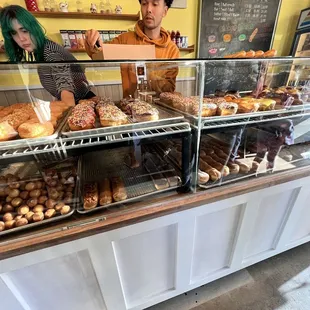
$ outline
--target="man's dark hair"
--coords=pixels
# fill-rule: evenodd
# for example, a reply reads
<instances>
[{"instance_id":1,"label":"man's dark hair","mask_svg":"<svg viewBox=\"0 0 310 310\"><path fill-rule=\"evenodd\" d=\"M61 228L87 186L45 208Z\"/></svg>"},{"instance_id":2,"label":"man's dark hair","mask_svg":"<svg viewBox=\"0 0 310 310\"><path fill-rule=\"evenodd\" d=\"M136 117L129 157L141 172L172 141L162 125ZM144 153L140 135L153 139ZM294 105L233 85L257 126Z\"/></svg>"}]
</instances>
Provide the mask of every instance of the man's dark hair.
<instances>
[{"instance_id":1,"label":"man's dark hair","mask_svg":"<svg viewBox=\"0 0 310 310\"><path fill-rule=\"evenodd\" d=\"M174 0L164 0L167 7L170 8ZM141 0L139 0L140 5L141 4Z\"/></svg>"}]
</instances>

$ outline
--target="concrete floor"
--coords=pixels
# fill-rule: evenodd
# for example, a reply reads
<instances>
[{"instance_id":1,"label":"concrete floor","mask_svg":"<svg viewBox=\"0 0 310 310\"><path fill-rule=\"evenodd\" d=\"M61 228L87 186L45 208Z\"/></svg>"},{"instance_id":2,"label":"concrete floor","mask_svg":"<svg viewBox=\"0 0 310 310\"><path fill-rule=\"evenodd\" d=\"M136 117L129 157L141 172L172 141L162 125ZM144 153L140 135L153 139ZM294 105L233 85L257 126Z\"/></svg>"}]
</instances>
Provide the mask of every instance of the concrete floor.
<instances>
[{"instance_id":1,"label":"concrete floor","mask_svg":"<svg viewBox=\"0 0 310 310\"><path fill-rule=\"evenodd\" d=\"M187 293L147 309L149 310L256 310L310 310L310 243L308 243L262 262L248 268Z\"/></svg>"}]
</instances>

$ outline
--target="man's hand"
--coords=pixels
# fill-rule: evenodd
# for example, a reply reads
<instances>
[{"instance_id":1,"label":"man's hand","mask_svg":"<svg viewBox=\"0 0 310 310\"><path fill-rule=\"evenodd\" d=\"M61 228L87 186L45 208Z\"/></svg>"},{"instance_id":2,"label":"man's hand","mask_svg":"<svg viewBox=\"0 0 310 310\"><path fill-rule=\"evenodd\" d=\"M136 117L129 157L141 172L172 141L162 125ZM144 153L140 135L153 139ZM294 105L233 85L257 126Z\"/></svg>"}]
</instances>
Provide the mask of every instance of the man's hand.
<instances>
[{"instance_id":1,"label":"man's hand","mask_svg":"<svg viewBox=\"0 0 310 310\"><path fill-rule=\"evenodd\" d=\"M85 34L85 48L88 55L92 58L92 55L98 51L98 49L100 50L103 44L103 42L99 33L97 30L91 29L92 30L87 30ZM96 46L96 43L98 40L100 47Z\"/></svg>"}]
</instances>

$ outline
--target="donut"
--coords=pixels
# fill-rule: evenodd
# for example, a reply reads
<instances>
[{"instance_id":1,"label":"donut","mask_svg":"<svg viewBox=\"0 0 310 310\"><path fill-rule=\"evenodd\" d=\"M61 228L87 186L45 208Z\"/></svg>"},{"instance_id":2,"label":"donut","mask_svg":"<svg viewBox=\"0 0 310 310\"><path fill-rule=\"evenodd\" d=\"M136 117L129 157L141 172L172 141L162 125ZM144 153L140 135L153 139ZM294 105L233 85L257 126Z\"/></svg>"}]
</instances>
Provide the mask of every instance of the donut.
<instances>
[{"instance_id":1,"label":"donut","mask_svg":"<svg viewBox=\"0 0 310 310\"><path fill-rule=\"evenodd\" d=\"M246 53L245 58L251 58L255 57L255 51L251 50L247 52Z\"/></svg>"},{"instance_id":2,"label":"donut","mask_svg":"<svg viewBox=\"0 0 310 310\"><path fill-rule=\"evenodd\" d=\"M261 50L259 50L255 52L255 56L253 57L257 58L261 58L264 57L264 52Z\"/></svg>"},{"instance_id":3,"label":"donut","mask_svg":"<svg viewBox=\"0 0 310 310\"><path fill-rule=\"evenodd\" d=\"M17 136L17 132L15 130L8 122L4 121L5 122L0 122L0 141L7 141L13 139Z\"/></svg>"},{"instance_id":4,"label":"donut","mask_svg":"<svg viewBox=\"0 0 310 310\"><path fill-rule=\"evenodd\" d=\"M51 122L39 123L34 120L32 121L26 122L19 126L18 131L20 137L23 138L36 138L40 137L49 136L53 134L54 132L54 127L52 123Z\"/></svg>"},{"instance_id":5,"label":"donut","mask_svg":"<svg viewBox=\"0 0 310 310\"><path fill-rule=\"evenodd\" d=\"M275 57L277 54L277 50L273 49L269 50L264 53L264 57Z\"/></svg>"},{"instance_id":6,"label":"donut","mask_svg":"<svg viewBox=\"0 0 310 310\"><path fill-rule=\"evenodd\" d=\"M223 102L219 104L218 103L217 115L221 116L232 115L236 114L238 110L238 104L231 102Z\"/></svg>"}]
</instances>

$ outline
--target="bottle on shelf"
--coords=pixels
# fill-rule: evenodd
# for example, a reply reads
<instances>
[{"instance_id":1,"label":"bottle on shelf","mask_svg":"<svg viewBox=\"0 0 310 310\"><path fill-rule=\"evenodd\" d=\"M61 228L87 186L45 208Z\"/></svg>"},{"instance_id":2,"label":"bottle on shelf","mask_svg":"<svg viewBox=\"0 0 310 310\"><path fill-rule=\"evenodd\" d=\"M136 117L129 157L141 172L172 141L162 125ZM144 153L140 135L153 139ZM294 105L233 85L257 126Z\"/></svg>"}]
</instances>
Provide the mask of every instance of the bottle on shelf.
<instances>
[{"instance_id":1,"label":"bottle on shelf","mask_svg":"<svg viewBox=\"0 0 310 310\"><path fill-rule=\"evenodd\" d=\"M57 4L55 0L51 0L49 1L50 3L50 11L52 12L56 12L57 10Z\"/></svg>"},{"instance_id":2,"label":"bottle on shelf","mask_svg":"<svg viewBox=\"0 0 310 310\"><path fill-rule=\"evenodd\" d=\"M180 35L181 37L180 32L181 31L177 30L175 38L175 44L180 48L181 47L180 44Z\"/></svg>"},{"instance_id":3,"label":"bottle on shelf","mask_svg":"<svg viewBox=\"0 0 310 310\"><path fill-rule=\"evenodd\" d=\"M49 12L51 11L50 2L50 0L45 0L43 1L44 11Z\"/></svg>"},{"instance_id":4,"label":"bottle on shelf","mask_svg":"<svg viewBox=\"0 0 310 310\"><path fill-rule=\"evenodd\" d=\"M106 11L106 5L104 1L102 0L99 4L99 9L101 14L104 14Z\"/></svg>"},{"instance_id":5,"label":"bottle on shelf","mask_svg":"<svg viewBox=\"0 0 310 310\"><path fill-rule=\"evenodd\" d=\"M81 0L77 0L76 2L77 12L83 12L83 4Z\"/></svg>"},{"instance_id":6,"label":"bottle on shelf","mask_svg":"<svg viewBox=\"0 0 310 310\"><path fill-rule=\"evenodd\" d=\"M110 0L106 0L105 9L107 14L112 14L113 13L112 6Z\"/></svg>"},{"instance_id":7,"label":"bottle on shelf","mask_svg":"<svg viewBox=\"0 0 310 310\"><path fill-rule=\"evenodd\" d=\"M28 11L36 12L39 11L38 5L36 0L25 0L25 3Z\"/></svg>"},{"instance_id":8,"label":"bottle on shelf","mask_svg":"<svg viewBox=\"0 0 310 310\"><path fill-rule=\"evenodd\" d=\"M176 34L174 30L172 30L171 35L171 39L175 44L176 42Z\"/></svg>"}]
</instances>

